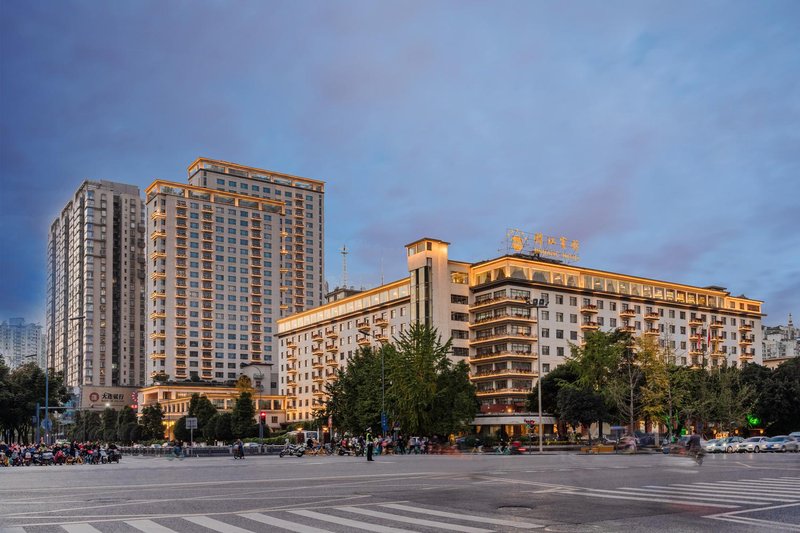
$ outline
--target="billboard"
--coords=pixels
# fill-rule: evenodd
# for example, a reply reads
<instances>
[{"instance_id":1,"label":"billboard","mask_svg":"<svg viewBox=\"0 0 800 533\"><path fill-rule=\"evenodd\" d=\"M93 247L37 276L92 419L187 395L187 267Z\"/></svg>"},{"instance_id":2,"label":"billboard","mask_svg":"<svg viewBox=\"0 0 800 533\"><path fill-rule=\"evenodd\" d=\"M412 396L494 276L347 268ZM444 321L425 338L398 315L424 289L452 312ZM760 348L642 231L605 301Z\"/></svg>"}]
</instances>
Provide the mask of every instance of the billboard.
<instances>
[{"instance_id":1,"label":"billboard","mask_svg":"<svg viewBox=\"0 0 800 533\"><path fill-rule=\"evenodd\" d=\"M83 386L81 392L81 409L102 410L108 407L118 410L126 405L132 407L135 403L135 393L137 389L134 387L112 387L90 386Z\"/></svg>"}]
</instances>

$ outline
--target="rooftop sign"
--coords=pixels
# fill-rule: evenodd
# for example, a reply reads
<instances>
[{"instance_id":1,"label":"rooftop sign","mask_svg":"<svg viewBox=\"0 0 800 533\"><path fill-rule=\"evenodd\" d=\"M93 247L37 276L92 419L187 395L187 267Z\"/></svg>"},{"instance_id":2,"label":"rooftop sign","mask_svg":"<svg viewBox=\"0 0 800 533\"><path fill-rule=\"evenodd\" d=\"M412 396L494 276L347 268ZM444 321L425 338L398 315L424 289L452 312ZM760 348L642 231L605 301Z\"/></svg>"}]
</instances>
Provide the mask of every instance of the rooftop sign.
<instances>
[{"instance_id":1,"label":"rooftop sign","mask_svg":"<svg viewBox=\"0 0 800 533\"><path fill-rule=\"evenodd\" d=\"M551 236L540 233L530 233L517 229L508 229L506 236L507 253L522 253L530 255L537 255L543 258L554 259L573 263L581 260L578 254L580 245L578 240L570 240L563 236Z\"/></svg>"}]
</instances>

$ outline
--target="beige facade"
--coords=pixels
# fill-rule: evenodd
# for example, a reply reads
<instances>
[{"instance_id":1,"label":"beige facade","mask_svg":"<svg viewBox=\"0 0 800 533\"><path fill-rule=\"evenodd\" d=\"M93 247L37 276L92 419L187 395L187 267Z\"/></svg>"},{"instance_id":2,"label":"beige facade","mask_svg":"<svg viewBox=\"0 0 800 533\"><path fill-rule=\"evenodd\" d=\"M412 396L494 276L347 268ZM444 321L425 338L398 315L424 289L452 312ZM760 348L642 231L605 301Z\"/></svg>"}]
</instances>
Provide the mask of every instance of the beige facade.
<instances>
[{"instance_id":1,"label":"beige facade","mask_svg":"<svg viewBox=\"0 0 800 533\"><path fill-rule=\"evenodd\" d=\"M84 181L51 226L47 254L46 352L49 366L64 372L66 385L80 395L82 386L118 388L141 386L145 380L144 336L145 276L144 207L137 187L105 181ZM89 401L81 395L81 406L88 407Z\"/></svg>"},{"instance_id":2,"label":"beige facade","mask_svg":"<svg viewBox=\"0 0 800 533\"><path fill-rule=\"evenodd\" d=\"M148 373L150 378L165 374L171 380L199 379L205 381L223 383L235 380L245 364L271 362L278 346L272 327L278 318L318 304L322 296L322 182L295 177L214 160L198 159L189 168L189 184L155 181L147 190L149 260L148 265Z\"/></svg>"},{"instance_id":3,"label":"beige facade","mask_svg":"<svg viewBox=\"0 0 800 533\"><path fill-rule=\"evenodd\" d=\"M425 238L406 246L410 277L279 321L281 383L289 399L288 420L309 420L315 406L325 399L324 384L335 377L322 361L324 333L331 330L340 336L330 348L338 369L344 366L358 344L370 344L370 337L356 335L359 325L386 342L413 321L426 322L453 339L453 360L467 359L484 413L524 412L525 398L537 381L539 358L544 375L564 361L572 345L579 345L587 331L621 329L637 336L651 336L674 354L676 364L699 366L734 365L752 361L761 363L761 301L734 296L720 287L695 287L595 270L522 255L511 255L473 264L448 260L448 242ZM376 317L383 318L388 309L391 322L372 332ZM538 310L532 303L543 299L548 305Z\"/></svg>"}]
</instances>

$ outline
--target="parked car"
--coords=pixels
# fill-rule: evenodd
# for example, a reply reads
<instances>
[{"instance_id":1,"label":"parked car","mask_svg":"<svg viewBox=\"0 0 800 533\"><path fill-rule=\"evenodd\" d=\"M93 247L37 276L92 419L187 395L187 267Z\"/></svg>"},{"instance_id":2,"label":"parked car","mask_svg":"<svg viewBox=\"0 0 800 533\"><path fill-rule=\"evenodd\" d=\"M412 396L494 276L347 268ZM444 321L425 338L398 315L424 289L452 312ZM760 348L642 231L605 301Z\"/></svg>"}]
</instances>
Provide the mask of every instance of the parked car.
<instances>
[{"instance_id":1,"label":"parked car","mask_svg":"<svg viewBox=\"0 0 800 533\"><path fill-rule=\"evenodd\" d=\"M764 437L752 437L745 440L738 445L736 451L740 453L745 452L750 452L759 453L765 450L768 438Z\"/></svg>"},{"instance_id":2,"label":"parked car","mask_svg":"<svg viewBox=\"0 0 800 533\"><path fill-rule=\"evenodd\" d=\"M776 436L768 439L764 451L773 452L797 452L800 448L800 443L792 437L784 435L785 436Z\"/></svg>"},{"instance_id":3,"label":"parked car","mask_svg":"<svg viewBox=\"0 0 800 533\"><path fill-rule=\"evenodd\" d=\"M794 438L798 440L800 440L800 431L796 431L796 432L789 433L789 436Z\"/></svg>"},{"instance_id":4,"label":"parked car","mask_svg":"<svg viewBox=\"0 0 800 533\"><path fill-rule=\"evenodd\" d=\"M717 446L719 442L723 440L724 439L713 439L708 441L707 441L703 447L706 452L709 453L713 453L717 451Z\"/></svg>"},{"instance_id":5,"label":"parked car","mask_svg":"<svg viewBox=\"0 0 800 533\"><path fill-rule=\"evenodd\" d=\"M736 436L719 439L716 447L715 452L733 453L736 452L739 444L745 440L742 437Z\"/></svg>"}]
</instances>

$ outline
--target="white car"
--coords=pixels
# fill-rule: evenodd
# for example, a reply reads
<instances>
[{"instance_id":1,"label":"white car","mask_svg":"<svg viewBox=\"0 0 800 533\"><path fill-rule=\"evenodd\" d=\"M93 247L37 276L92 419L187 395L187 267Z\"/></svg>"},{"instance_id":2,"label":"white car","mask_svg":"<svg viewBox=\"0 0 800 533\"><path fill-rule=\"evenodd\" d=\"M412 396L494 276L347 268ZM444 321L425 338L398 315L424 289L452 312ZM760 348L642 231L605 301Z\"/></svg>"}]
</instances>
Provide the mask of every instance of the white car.
<instances>
[{"instance_id":1,"label":"white car","mask_svg":"<svg viewBox=\"0 0 800 533\"><path fill-rule=\"evenodd\" d=\"M724 439L711 439L713 440L706 441L703 447L706 453L713 453L719 450L717 448L718 444Z\"/></svg>"},{"instance_id":2,"label":"white car","mask_svg":"<svg viewBox=\"0 0 800 533\"><path fill-rule=\"evenodd\" d=\"M750 452L759 453L766 450L767 443L768 439L765 437L751 437L741 442L737 448L736 452Z\"/></svg>"},{"instance_id":3,"label":"white car","mask_svg":"<svg viewBox=\"0 0 800 533\"><path fill-rule=\"evenodd\" d=\"M728 453L732 453L736 452L739 444L745 440L742 437L735 436L723 438L718 440L715 451L718 452Z\"/></svg>"}]
</instances>

